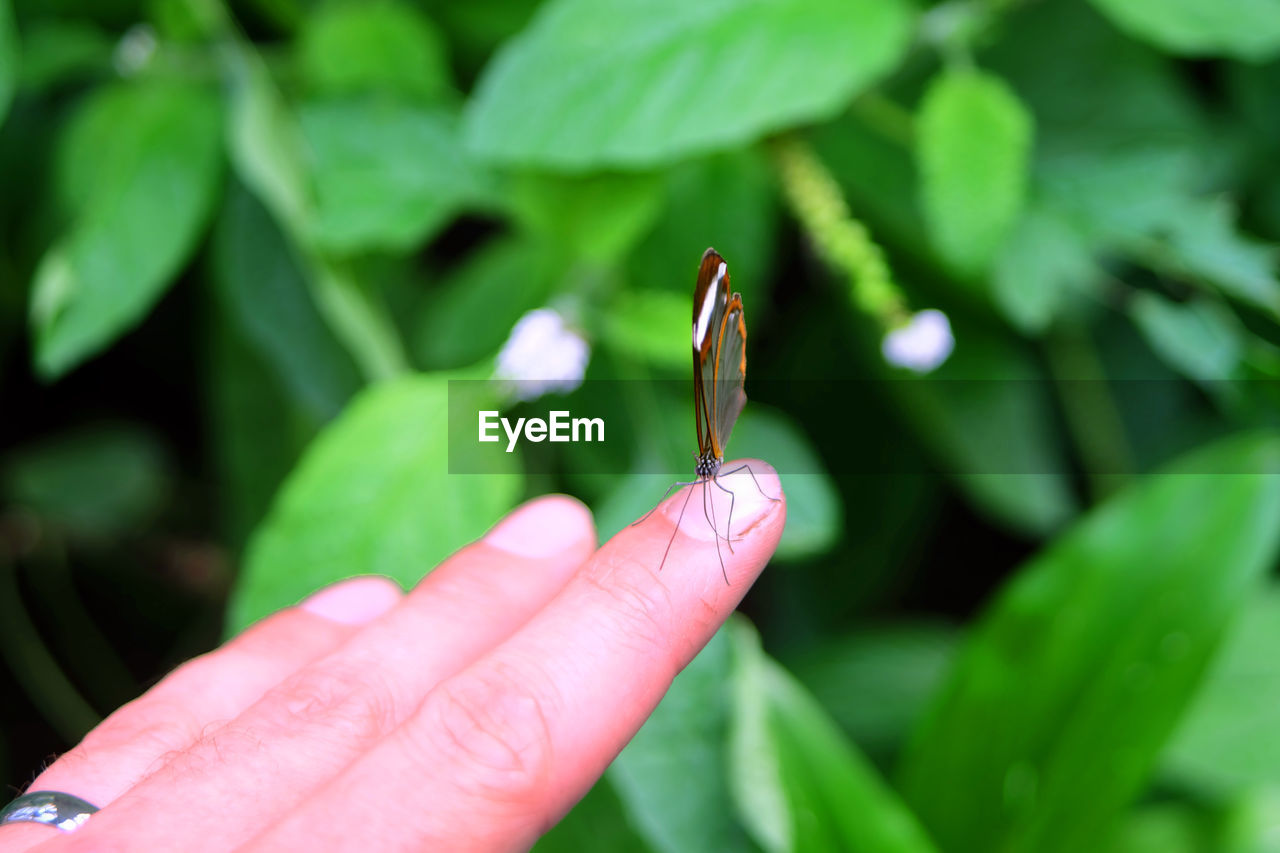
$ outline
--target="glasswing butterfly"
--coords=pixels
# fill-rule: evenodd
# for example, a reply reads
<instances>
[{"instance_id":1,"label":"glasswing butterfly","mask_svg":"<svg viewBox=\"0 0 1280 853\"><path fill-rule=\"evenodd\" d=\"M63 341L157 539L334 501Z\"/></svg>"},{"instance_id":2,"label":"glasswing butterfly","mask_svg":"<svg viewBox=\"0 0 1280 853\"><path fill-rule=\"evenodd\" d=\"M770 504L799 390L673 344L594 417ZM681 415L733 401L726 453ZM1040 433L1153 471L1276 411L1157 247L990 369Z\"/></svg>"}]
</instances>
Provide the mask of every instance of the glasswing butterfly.
<instances>
[{"instance_id":1,"label":"glasswing butterfly","mask_svg":"<svg viewBox=\"0 0 1280 853\"><path fill-rule=\"evenodd\" d=\"M732 553L731 525L735 495L717 479L746 469L759 490L759 483L747 464L722 473L726 445L731 431L746 402L744 384L746 365L746 328L740 293L732 293L726 261L711 247L702 255L694 292L692 333L694 406L698 445L695 480L675 483L667 491L663 499L678 487L702 484L704 516L716 534L717 555L727 584L728 578L719 549L720 538L714 515L714 501L710 500L709 487L713 485L731 496L724 540ZM687 495L659 568L664 566L692 493L692 488ZM652 514L652 510L635 523L640 524Z\"/></svg>"}]
</instances>

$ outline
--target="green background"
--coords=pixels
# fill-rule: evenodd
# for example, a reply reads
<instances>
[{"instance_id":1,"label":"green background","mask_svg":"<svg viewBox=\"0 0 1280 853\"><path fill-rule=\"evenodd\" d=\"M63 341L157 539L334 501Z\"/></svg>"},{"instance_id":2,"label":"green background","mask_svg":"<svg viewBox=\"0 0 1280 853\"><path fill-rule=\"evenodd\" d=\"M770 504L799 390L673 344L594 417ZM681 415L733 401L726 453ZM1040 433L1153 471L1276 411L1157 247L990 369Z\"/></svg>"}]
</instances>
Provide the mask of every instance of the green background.
<instances>
[{"instance_id":1,"label":"green background","mask_svg":"<svg viewBox=\"0 0 1280 853\"><path fill-rule=\"evenodd\" d=\"M485 477L448 475L448 380L491 376L498 349L525 311L552 305L591 347L588 380L685 380L693 270L708 244L726 256L749 323L749 402L728 450L773 461L789 495L789 528L767 573L587 798L539 844L542 850L1248 851L1280 849L1280 589L1274 577L1280 540L1280 8L1278 0L951 0L544 0L0 0L0 645L7 666L0 719L0 779L12 787L171 667L259 617L343 576L377 571L408 585L527 496L561 490L584 499L607 536L650 508L695 444L688 392L663 392L673 382L586 383L575 401L621 436L601 448L546 446ZM780 140L808 153L849 202L827 212L880 247L900 304L946 311L957 342L950 360L922 378L883 362L879 346L896 317L875 314L856 260L834 258L780 160Z\"/></svg>"}]
</instances>

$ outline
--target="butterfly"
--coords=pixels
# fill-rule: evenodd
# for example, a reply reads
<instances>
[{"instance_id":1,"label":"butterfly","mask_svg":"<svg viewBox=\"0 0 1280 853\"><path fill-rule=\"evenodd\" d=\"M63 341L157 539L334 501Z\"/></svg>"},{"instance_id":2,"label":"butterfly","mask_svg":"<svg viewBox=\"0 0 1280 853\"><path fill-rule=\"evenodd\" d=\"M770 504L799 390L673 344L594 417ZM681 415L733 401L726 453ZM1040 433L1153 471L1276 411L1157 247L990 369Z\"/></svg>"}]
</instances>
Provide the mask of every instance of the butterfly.
<instances>
[{"instance_id":1,"label":"butterfly","mask_svg":"<svg viewBox=\"0 0 1280 853\"><path fill-rule=\"evenodd\" d=\"M717 555L727 584L728 578L719 549L720 535L714 519L714 501L710 500L709 487L714 486L731 496L724 538L732 554L731 525L735 494L719 482L719 477L747 470L759 490L759 484L749 466L744 464L729 471L722 471L726 446L732 429L746 402L744 387L746 364L746 327L741 295L731 291L727 262L712 248L707 248L700 262L693 298L692 339L694 407L698 446L694 480L672 484L663 499L676 487L702 485L704 515L716 534ZM664 566L692 493L692 488L687 495L659 568ZM653 510L635 523L646 520Z\"/></svg>"}]
</instances>

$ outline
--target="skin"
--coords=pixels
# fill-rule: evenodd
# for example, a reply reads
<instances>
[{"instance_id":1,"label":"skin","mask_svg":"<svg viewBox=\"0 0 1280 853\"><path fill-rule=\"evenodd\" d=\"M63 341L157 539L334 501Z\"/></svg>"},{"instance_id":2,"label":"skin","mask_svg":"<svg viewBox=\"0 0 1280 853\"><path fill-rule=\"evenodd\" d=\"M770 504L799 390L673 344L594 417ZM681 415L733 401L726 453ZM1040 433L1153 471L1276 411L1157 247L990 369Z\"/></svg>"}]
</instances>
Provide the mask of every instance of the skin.
<instances>
[{"instance_id":1,"label":"skin","mask_svg":"<svg viewBox=\"0 0 1280 853\"><path fill-rule=\"evenodd\" d=\"M703 485L689 486L668 498L653 515L598 547L587 508L564 495L538 498L515 510L479 540L450 557L407 594L383 577L355 577L320 591L299 605L271 615L220 648L180 667L141 697L117 711L37 777L30 789L71 792L103 808L74 834L31 823L0 827L0 851L304 850L525 850L581 798L657 705L673 679L725 621L772 556L782 532L787 508L771 467L750 459L759 490L745 471L720 481L735 493L732 552L720 541L728 585L720 573L715 540L701 510ZM665 565L657 570L689 488L695 490ZM711 488L717 520L727 516L729 496Z\"/></svg>"}]
</instances>

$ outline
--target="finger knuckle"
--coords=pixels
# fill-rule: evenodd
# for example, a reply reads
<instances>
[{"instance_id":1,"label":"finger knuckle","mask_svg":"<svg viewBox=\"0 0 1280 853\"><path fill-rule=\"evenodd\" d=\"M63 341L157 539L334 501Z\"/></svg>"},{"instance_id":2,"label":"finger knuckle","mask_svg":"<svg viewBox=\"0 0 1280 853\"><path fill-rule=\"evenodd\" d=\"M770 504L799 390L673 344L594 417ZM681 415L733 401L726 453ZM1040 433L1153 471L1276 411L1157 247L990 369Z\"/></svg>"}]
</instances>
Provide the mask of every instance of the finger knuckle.
<instances>
[{"instance_id":1,"label":"finger knuckle","mask_svg":"<svg viewBox=\"0 0 1280 853\"><path fill-rule=\"evenodd\" d=\"M295 731L301 726L326 730L354 746L379 740L395 726L399 718L395 693L382 671L370 663L358 661L327 661L323 664L305 668L281 683L270 695L270 701L262 707L264 719L259 721L261 727Z\"/></svg>"},{"instance_id":2,"label":"finger knuckle","mask_svg":"<svg viewBox=\"0 0 1280 853\"><path fill-rule=\"evenodd\" d=\"M644 655L655 655L657 659L665 659L671 652L675 607L667 587L648 564L624 555L617 555L610 558L597 570L587 574L584 580L608 598L609 606L601 611L602 618L609 620L606 630L617 634L616 641L620 646L632 649Z\"/></svg>"},{"instance_id":3,"label":"finger knuckle","mask_svg":"<svg viewBox=\"0 0 1280 853\"><path fill-rule=\"evenodd\" d=\"M155 701L144 703L130 703L108 718L101 726L89 733L78 748L67 755L65 759L83 750L91 753L114 752L118 750L136 751L145 754L162 754L186 747L199 737L199 725L188 707L167 701Z\"/></svg>"},{"instance_id":4,"label":"finger knuckle","mask_svg":"<svg viewBox=\"0 0 1280 853\"><path fill-rule=\"evenodd\" d=\"M537 677L538 667L496 664L473 673L468 673L442 684L424 708L417 731L423 752L435 763L441 758L463 765L455 776L462 784L471 786L475 795L489 801L532 801L544 787L550 771L551 737L547 714L556 701L548 681Z\"/></svg>"}]
</instances>

